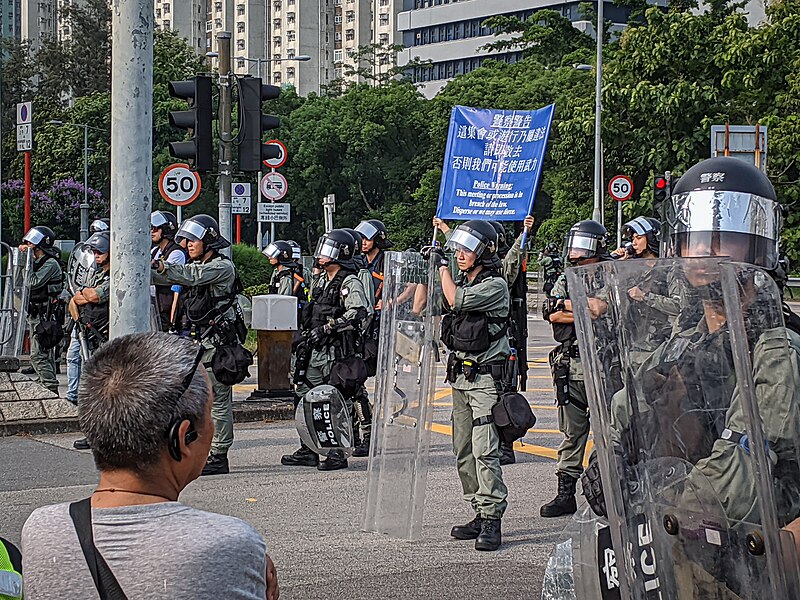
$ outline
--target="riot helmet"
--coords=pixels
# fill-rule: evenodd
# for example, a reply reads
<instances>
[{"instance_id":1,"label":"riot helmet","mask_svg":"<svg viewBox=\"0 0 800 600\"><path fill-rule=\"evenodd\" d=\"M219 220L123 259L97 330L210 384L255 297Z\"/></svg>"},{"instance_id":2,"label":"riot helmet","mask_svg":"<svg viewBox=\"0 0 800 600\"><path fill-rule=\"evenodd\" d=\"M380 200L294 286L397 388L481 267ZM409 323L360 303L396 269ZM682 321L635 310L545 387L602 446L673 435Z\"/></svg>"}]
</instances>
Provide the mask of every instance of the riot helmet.
<instances>
[{"instance_id":1,"label":"riot helmet","mask_svg":"<svg viewBox=\"0 0 800 600\"><path fill-rule=\"evenodd\" d=\"M496 269L502 265L497 255L497 231L488 221L476 220L470 220L456 227L452 234L444 246L449 249L473 252L477 257L474 264L466 272L478 265Z\"/></svg>"},{"instance_id":2,"label":"riot helmet","mask_svg":"<svg viewBox=\"0 0 800 600\"><path fill-rule=\"evenodd\" d=\"M160 230L162 239L173 240L178 229L178 222L176 216L170 212L157 210L151 213L151 228L153 231Z\"/></svg>"},{"instance_id":3,"label":"riot helmet","mask_svg":"<svg viewBox=\"0 0 800 600\"><path fill-rule=\"evenodd\" d=\"M110 253L110 231L101 231L94 234L87 239L85 243L86 247L100 254L106 254Z\"/></svg>"},{"instance_id":4,"label":"riot helmet","mask_svg":"<svg viewBox=\"0 0 800 600\"><path fill-rule=\"evenodd\" d=\"M89 228L89 233L92 234L102 231L110 231L110 219L106 218L100 218L102 219L97 219L92 222Z\"/></svg>"},{"instance_id":5,"label":"riot helmet","mask_svg":"<svg viewBox=\"0 0 800 600\"><path fill-rule=\"evenodd\" d=\"M34 226L24 236L23 241L29 243L33 246L41 250L46 254L50 256L55 256L60 252L54 246L55 238L55 234L52 229L46 226Z\"/></svg>"},{"instance_id":6,"label":"riot helmet","mask_svg":"<svg viewBox=\"0 0 800 600\"><path fill-rule=\"evenodd\" d=\"M287 242L292 248L292 259L299 262L302 258L302 251L300 245L296 241L292 240L287 240Z\"/></svg>"},{"instance_id":7,"label":"riot helmet","mask_svg":"<svg viewBox=\"0 0 800 600\"><path fill-rule=\"evenodd\" d=\"M383 222L377 219L369 219L362 222L354 229L363 235L364 239L369 240L374 242L376 247L380 249L390 249L394 244L389 240L387 229Z\"/></svg>"},{"instance_id":8,"label":"riot helmet","mask_svg":"<svg viewBox=\"0 0 800 600\"><path fill-rule=\"evenodd\" d=\"M646 238L647 244L645 251L636 252L636 256L640 256L646 251L649 251L657 256L659 253L659 247L661 228L661 223L658 219L640 216L626 223L622 229L622 238L632 240L634 235Z\"/></svg>"},{"instance_id":9,"label":"riot helmet","mask_svg":"<svg viewBox=\"0 0 800 600\"><path fill-rule=\"evenodd\" d=\"M222 237L217 221L209 215L201 214L192 217L183 221L176 235L195 242L202 241L204 246L204 250L220 250L230 246L230 242Z\"/></svg>"},{"instance_id":10,"label":"riot helmet","mask_svg":"<svg viewBox=\"0 0 800 600\"><path fill-rule=\"evenodd\" d=\"M355 244L354 247L354 256L358 256L362 254L362 247L363 235L355 229L349 228L341 228L351 235L354 239Z\"/></svg>"},{"instance_id":11,"label":"riot helmet","mask_svg":"<svg viewBox=\"0 0 800 600\"><path fill-rule=\"evenodd\" d=\"M607 230L602 224L592 220L583 220L572 226L565 237L564 255L567 261L573 263L583 260L604 257L607 252L606 244Z\"/></svg>"},{"instance_id":12,"label":"riot helmet","mask_svg":"<svg viewBox=\"0 0 800 600\"><path fill-rule=\"evenodd\" d=\"M545 254L550 255L559 255L559 251L558 246L555 242L550 242L547 246L546 245Z\"/></svg>"},{"instance_id":13,"label":"riot helmet","mask_svg":"<svg viewBox=\"0 0 800 600\"><path fill-rule=\"evenodd\" d=\"M343 229L334 229L320 237L315 251L314 258L318 261L323 258L327 258L331 262L339 265L344 268L351 269L355 269L354 257L355 243L353 236Z\"/></svg>"},{"instance_id":14,"label":"riot helmet","mask_svg":"<svg viewBox=\"0 0 800 600\"><path fill-rule=\"evenodd\" d=\"M509 247L507 241L505 227L498 221L493 220L488 222L494 227L497 234L497 253L503 258L508 251Z\"/></svg>"},{"instance_id":15,"label":"riot helmet","mask_svg":"<svg viewBox=\"0 0 800 600\"><path fill-rule=\"evenodd\" d=\"M293 250L290 244L285 241L278 240L269 244L262 252L268 258L277 260L279 264L286 266L290 266L294 263L293 254Z\"/></svg>"},{"instance_id":16,"label":"riot helmet","mask_svg":"<svg viewBox=\"0 0 800 600\"><path fill-rule=\"evenodd\" d=\"M664 208L666 234L664 238L664 255L681 257L726 256L735 261L748 263L774 271L779 265L779 245L783 216L774 188L766 175L754 166L744 161L728 157L719 157L705 160L692 167L680 178Z\"/></svg>"}]
</instances>

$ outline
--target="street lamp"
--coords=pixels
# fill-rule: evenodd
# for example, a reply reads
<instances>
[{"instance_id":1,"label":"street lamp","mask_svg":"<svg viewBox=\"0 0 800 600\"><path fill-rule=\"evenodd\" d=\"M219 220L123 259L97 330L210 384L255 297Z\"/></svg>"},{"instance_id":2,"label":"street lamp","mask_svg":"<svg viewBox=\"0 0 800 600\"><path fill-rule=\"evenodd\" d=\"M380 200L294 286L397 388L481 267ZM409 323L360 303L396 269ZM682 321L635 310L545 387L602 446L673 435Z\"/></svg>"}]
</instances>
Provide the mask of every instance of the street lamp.
<instances>
[{"instance_id":1,"label":"street lamp","mask_svg":"<svg viewBox=\"0 0 800 600\"><path fill-rule=\"evenodd\" d=\"M237 56L236 60L243 60L257 63L257 78L261 79L261 63L293 61L300 62L306 62L311 60L311 56L307 55L298 55L296 56L281 58L254 58ZM260 251L263 246L263 237L261 221L257 221L257 246ZM262 177L262 171L259 170L257 176L258 199L256 207L261 202L261 191L260 184ZM270 223L270 236L269 241L274 243L275 233L275 223Z\"/></svg>"},{"instance_id":2,"label":"street lamp","mask_svg":"<svg viewBox=\"0 0 800 600\"><path fill-rule=\"evenodd\" d=\"M89 153L88 138L88 130L90 129L104 133L104 130L91 126L85 124L65 122L58 120L50 120L48 123L55 126L72 126L82 128L84 133L84 197L83 201L80 205L80 241L83 242L88 238L89 226L88 179L88 157Z\"/></svg>"},{"instance_id":3,"label":"street lamp","mask_svg":"<svg viewBox=\"0 0 800 600\"><path fill-rule=\"evenodd\" d=\"M594 197L592 219L597 222L603 224L604 219L603 188L603 163L601 129L601 123L602 105L601 101L602 69L602 25L598 36L597 53L595 107L595 143L593 195ZM594 68L588 64L572 64L573 68L580 71L590 71ZM602 24L602 8L603 0L600 0L598 11L598 22Z\"/></svg>"}]
</instances>

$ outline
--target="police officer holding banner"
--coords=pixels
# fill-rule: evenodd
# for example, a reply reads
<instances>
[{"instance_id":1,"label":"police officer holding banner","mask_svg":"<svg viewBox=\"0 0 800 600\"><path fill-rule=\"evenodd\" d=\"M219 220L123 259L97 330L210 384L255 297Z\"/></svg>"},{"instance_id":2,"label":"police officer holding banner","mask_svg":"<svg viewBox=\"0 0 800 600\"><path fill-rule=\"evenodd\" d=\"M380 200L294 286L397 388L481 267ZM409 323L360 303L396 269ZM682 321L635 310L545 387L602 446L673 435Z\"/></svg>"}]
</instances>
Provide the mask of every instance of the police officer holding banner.
<instances>
[{"instance_id":1,"label":"police officer holding banner","mask_svg":"<svg viewBox=\"0 0 800 600\"><path fill-rule=\"evenodd\" d=\"M58 298L64 288L64 276L59 258L59 250L54 247L55 233L47 226L35 226L26 233L19 248L21 252L31 251L33 255L32 269L27 276L26 282L30 289L28 303L28 317L30 348L30 361L40 383L53 392L58 393L54 349L63 337L62 325L64 316L63 307Z\"/></svg>"},{"instance_id":2,"label":"police officer holding banner","mask_svg":"<svg viewBox=\"0 0 800 600\"><path fill-rule=\"evenodd\" d=\"M234 434L233 427L232 386L248 376L247 368L252 362L252 355L241 346L248 332L236 297L242 288L233 262L219 252L231 243L222 237L216 220L208 215L197 215L184 221L176 234L188 240L188 264L168 263L163 255L152 263L153 282L157 285L179 285L187 289L183 292L184 312L191 330L191 336L207 349L202 359L211 381L214 395L212 413L215 429L210 454L202 475L229 474L228 451L233 442Z\"/></svg>"},{"instance_id":3,"label":"police officer holding banner","mask_svg":"<svg viewBox=\"0 0 800 600\"><path fill-rule=\"evenodd\" d=\"M558 408L559 428L565 437L558 449L557 474L558 481L557 496L539 509L542 517L556 517L576 512L577 506L575 495L578 479L583 471L583 460L590 429L589 412L581 358L578 347L572 304L567 287L566 274L561 274L543 305L543 318L552 324L554 340L560 344L550 352L550 362ZM566 237L564 254L571 266L593 264L609 258L606 248L607 230L600 224L591 220L584 220L573 225ZM603 309L601 301L593 298L592 310L598 312Z\"/></svg>"}]
</instances>

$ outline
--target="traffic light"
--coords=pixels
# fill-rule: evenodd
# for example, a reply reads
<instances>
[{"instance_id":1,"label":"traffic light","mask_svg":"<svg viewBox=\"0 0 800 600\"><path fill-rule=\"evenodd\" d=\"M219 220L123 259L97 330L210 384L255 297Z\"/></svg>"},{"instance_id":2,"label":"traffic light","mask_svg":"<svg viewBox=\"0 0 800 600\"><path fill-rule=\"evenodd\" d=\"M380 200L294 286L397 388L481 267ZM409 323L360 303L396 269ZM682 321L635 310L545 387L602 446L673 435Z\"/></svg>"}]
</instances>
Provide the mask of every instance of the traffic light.
<instances>
[{"instance_id":1,"label":"traffic light","mask_svg":"<svg viewBox=\"0 0 800 600\"><path fill-rule=\"evenodd\" d=\"M663 203L670 195L670 183L668 178L664 175L656 175L654 178L654 183L653 187L654 191L654 204L657 206Z\"/></svg>"},{"instance_id":2,"label":"traffic light","mask_svg":"<svg viewBox=\"0 0 800 600\"><path fill-rule=\"evenodd\" d=\"M172 97L184 99L189 103L189 110L175 111L169 111L169 121L172 126L192 131L192 138L186 141L170 142L169 147L170 155L177 158L192 159L196 171L210 171L213 167L212 110L212 81L210 76L200 75L191 80L169 82L169 92Z\"/></svg>"},{"instance_id":3,"label":"traffic light","mask_svg":"<svg viewBox=\"0 0 800 600\"><path fill-rule=\"evenodd\" d=\"M279 127L280 121L278 117L261 113L261 101L278 98L280 94L280 87L262 84L261 78L243 77L239 79L239 123L238 168L244 172L255 172L262 169L262 163L263 159L280 158L280 149L275 146L263 143L263 136L266 131Z\"/></svg>"}]
</instances>

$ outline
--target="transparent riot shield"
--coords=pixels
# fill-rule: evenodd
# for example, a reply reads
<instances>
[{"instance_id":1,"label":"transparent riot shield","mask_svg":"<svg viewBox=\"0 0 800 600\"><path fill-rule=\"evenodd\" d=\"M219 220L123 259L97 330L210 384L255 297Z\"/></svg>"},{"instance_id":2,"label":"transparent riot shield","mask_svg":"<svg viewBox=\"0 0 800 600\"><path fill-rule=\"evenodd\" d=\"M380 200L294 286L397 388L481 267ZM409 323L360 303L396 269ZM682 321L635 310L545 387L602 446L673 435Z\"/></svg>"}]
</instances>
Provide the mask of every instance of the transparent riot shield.
<instances>
[{"instance_id":1,"label":"transparent riot shield","mask_svg":"<svg viewBox=\"0 0 800 600\"><path fill-rule=\"evenodd\" d=\"M21 252L16 248L5 247L9 249L7 266L3 284L2 312L0 316L0 355L7 356L18 356L22 353L25 336L27 329L27 320L28 300L30 289L28 282L29 275L32 271L33 252Z\"/></svg>"},{"instance_id":2,"label":"transparent riot shield","mask_svg":"<svg viewBox=\"0 0 800 600\"><path fill-rule=\"evenodd\" d=\"M77 291L85 287L93 287L98 274L98 268L91 248L81 242L73 248L67 266L67 286L69 294L73 297ZM73 325L77 328L77 337L79 341L82 360L88 360L90 354L84 326L78 322Z\"/></svg>"},{"instance_id":3,"label":"transparent riot shield","mask_svg":"<svg viewBox=\"0 0 800 600\"><path fill-rule=\"evenodd\" d=\"M420 536L427 475L438 338L437 310L440 294L435 271L417 252L388 252L385 257L383 300L375 394L375 404L363 523L363 530L384 533L394 537L413 540Z\"/></svg>"},{"instance_id":4,"label":"transparent riot shield","mask_svg":"<svg viewBox=\"0 0 800 600\"><path fill-rule=\"evenodd\" d=\"M800 434L798 368L800 361L800 336L784 328L781 294L768 274L753 266L715 259L633 260L606 262L567 271L589 400L611 536L616 554L622 598L721 599L798 598L798 559L790 536L780 528L800 517Z\"/></svg>"},{"instance_id":5,"label":"transparent riot shield","mask_svg":"<svg viewBox=\"0 0 800 600\"><path fill-rule=\"evenodd\" d=\"M346 402L339 389L329 385L320 385L309 390L299 402L295 414L295 423L300 437L303 442L318 454L326 456L333 451L339 451L348 457L353 452L353 434L350 402Z\"/></svg>"}]
</instances>

